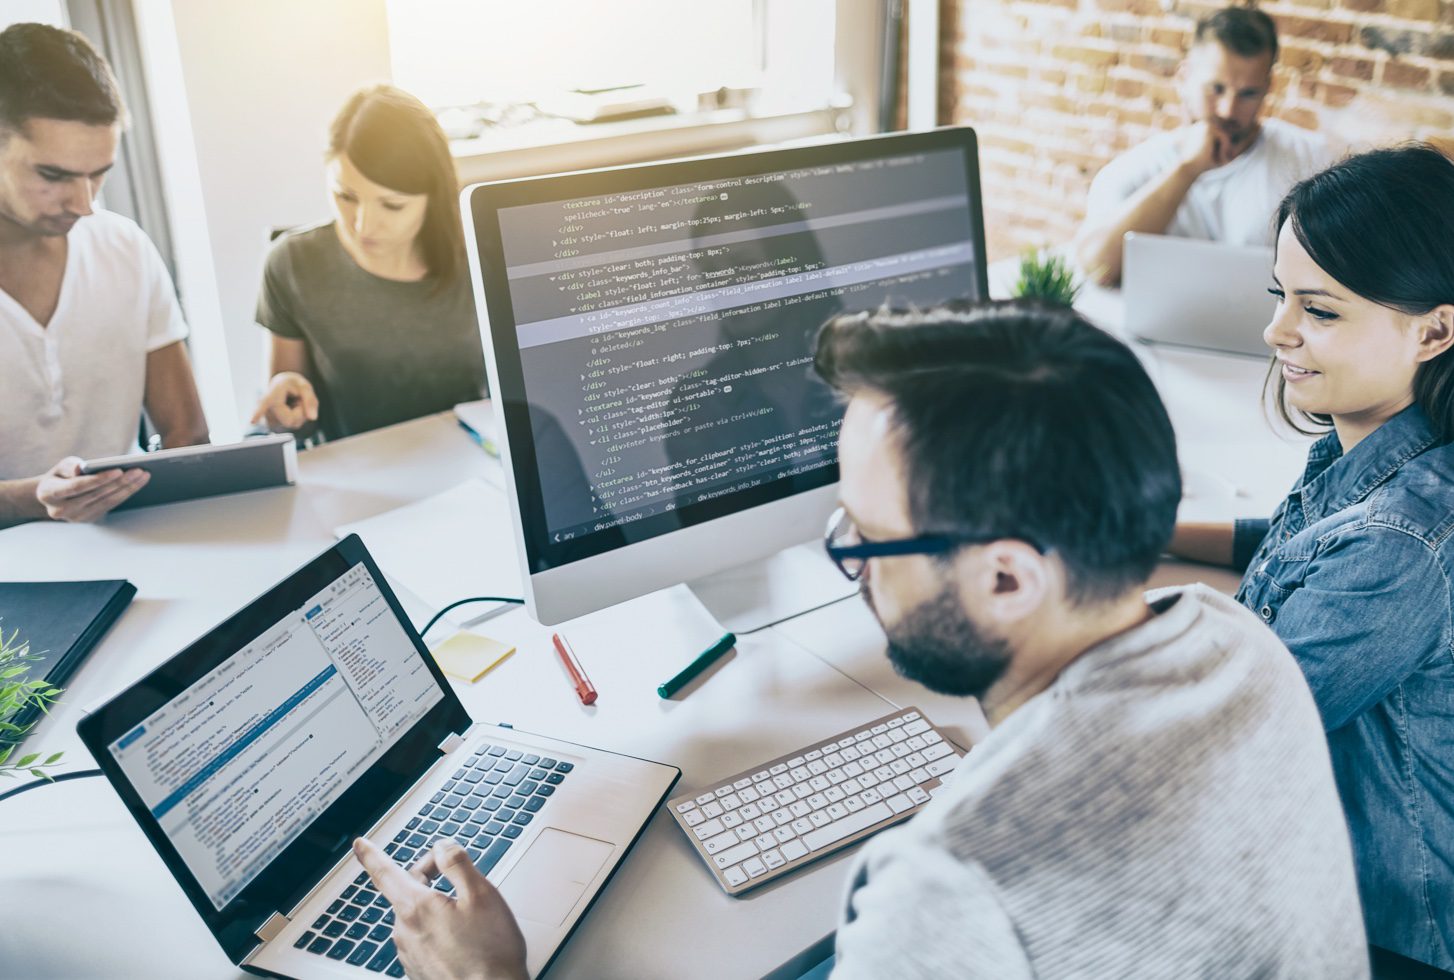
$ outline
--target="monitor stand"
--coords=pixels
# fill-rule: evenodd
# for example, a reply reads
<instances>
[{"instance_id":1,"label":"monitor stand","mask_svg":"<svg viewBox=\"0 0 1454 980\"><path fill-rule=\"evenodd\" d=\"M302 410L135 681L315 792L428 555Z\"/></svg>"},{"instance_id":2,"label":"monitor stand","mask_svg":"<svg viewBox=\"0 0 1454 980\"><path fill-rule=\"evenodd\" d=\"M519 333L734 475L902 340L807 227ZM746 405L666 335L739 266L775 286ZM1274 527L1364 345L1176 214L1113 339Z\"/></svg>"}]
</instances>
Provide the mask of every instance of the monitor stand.
<instances>
[{"instance_id":1,"label":"monitor stand","mask_svg":"<svg viewBox=\"0 0 1454 980\"><path fill-rule=\"evenodd\" d=\"M821 543L809 543L788 548L763 560L742 565L689 582L688 586L707 609L725 629L736 634L749 633L857 594L859 585L846 579L824 552Z\"/></svg>"}]
</instances>

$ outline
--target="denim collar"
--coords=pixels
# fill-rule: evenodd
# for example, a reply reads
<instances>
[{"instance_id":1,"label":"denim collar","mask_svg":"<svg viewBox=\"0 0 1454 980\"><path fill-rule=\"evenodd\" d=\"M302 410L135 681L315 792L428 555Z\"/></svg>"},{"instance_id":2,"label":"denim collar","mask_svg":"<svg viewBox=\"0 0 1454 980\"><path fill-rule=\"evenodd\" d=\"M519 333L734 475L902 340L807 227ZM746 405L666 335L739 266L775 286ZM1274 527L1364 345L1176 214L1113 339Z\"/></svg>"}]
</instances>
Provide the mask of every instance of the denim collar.
<instances>
[{"instance_id":1,"label":"denim collar","mask_svg":"<svg viewBox=\"0 0 1454 980\"><path fill-rule=\"evenodd\" d=\"M1352 451L1344 455L1336 432L1329 433L1311 446L1302 480L1293 493L1300 496L1306 521L1310 524L1359 502L1398 471L1406 462L1433 446L1438 440L1421 408L1415 403L1394 416L1357 444Z\"/></svg>"}]
</instances>

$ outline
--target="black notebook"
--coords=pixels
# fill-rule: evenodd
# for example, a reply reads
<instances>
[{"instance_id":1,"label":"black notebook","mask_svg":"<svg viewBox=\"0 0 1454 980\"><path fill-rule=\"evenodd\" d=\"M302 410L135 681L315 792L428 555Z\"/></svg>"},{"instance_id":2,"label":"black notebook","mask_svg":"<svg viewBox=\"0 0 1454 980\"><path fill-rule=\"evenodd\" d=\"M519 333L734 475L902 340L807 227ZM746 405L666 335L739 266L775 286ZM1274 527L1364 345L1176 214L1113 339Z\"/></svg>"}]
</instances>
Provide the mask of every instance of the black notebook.
<instances>
[{"instance_id":1,"label":"black notebook","mask_svg":"<svg viewBox=\"0 0 1454 980\"><path fill-rule=\"evenodd\" d=\"M0 630L7 639L18 629L21 641L28 641L33 660L25 679L43 678L54 686L63 687L84 659L111 627L136 594L135 586L124 580L25 582L0 582ZM23 726L36 719L40 709L31 708L5 720Z\"/></svg>"}]
</instances>

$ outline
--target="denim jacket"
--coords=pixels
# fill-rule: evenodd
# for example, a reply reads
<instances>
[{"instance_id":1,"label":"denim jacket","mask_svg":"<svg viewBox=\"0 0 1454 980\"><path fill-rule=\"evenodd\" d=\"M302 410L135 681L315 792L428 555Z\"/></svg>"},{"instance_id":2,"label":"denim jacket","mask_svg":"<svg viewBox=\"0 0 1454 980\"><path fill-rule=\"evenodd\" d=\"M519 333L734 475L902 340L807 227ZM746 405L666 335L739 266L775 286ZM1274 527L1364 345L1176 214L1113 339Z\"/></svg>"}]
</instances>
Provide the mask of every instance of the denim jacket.
<instances>
[{"instance_id":1,"label":"denim jacket","mask_svg":"<svg viewBox=\"0 0 1454 980\"><path fill-rule=\"evenodd\" d=\"M1454 540L1454 444L1439 445L1425 414L1415 405L1395 416L1344 455L1335 433L1313 444L1303 476L1269 520L1237 522L1234 557L1248 560L1237 598L1278 634L1300 663L1321 713L1350 830L1370 943L1454 971L1454 648Z\"/></svg>"}]
</instances>

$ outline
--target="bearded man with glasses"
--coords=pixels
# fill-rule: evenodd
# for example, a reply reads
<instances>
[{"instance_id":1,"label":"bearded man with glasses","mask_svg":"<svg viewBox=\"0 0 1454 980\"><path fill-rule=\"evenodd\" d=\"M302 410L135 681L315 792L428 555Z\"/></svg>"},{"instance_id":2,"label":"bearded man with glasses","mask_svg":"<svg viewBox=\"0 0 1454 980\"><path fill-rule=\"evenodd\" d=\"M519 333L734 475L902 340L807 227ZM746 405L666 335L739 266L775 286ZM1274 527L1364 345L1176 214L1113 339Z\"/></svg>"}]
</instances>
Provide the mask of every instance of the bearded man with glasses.
<instances>
[{"instance_id":1,"label":"bearded man with glasses","mask_svg":"<svg viewBox=\"0 0 1454 980\"><path fill-rule=\"evenodd\" d=\"M837 317L819 334L818 373L848 401L839 441L841 510L829 522L826 551L861 591L886 630L888 655L899 673L940 693L979 698L992 729L930 805L907 824L876 837L859 855L838 936L834 977L1367 977L1369 968L1350 848L1316 707L1296 663L1271 631L1233 600L1201 586L1142 591L1173 529L1181 491L1173 428L1149 377L1129 349L1071 311L1006 303Z\"/></svg>"}]
</instances>

